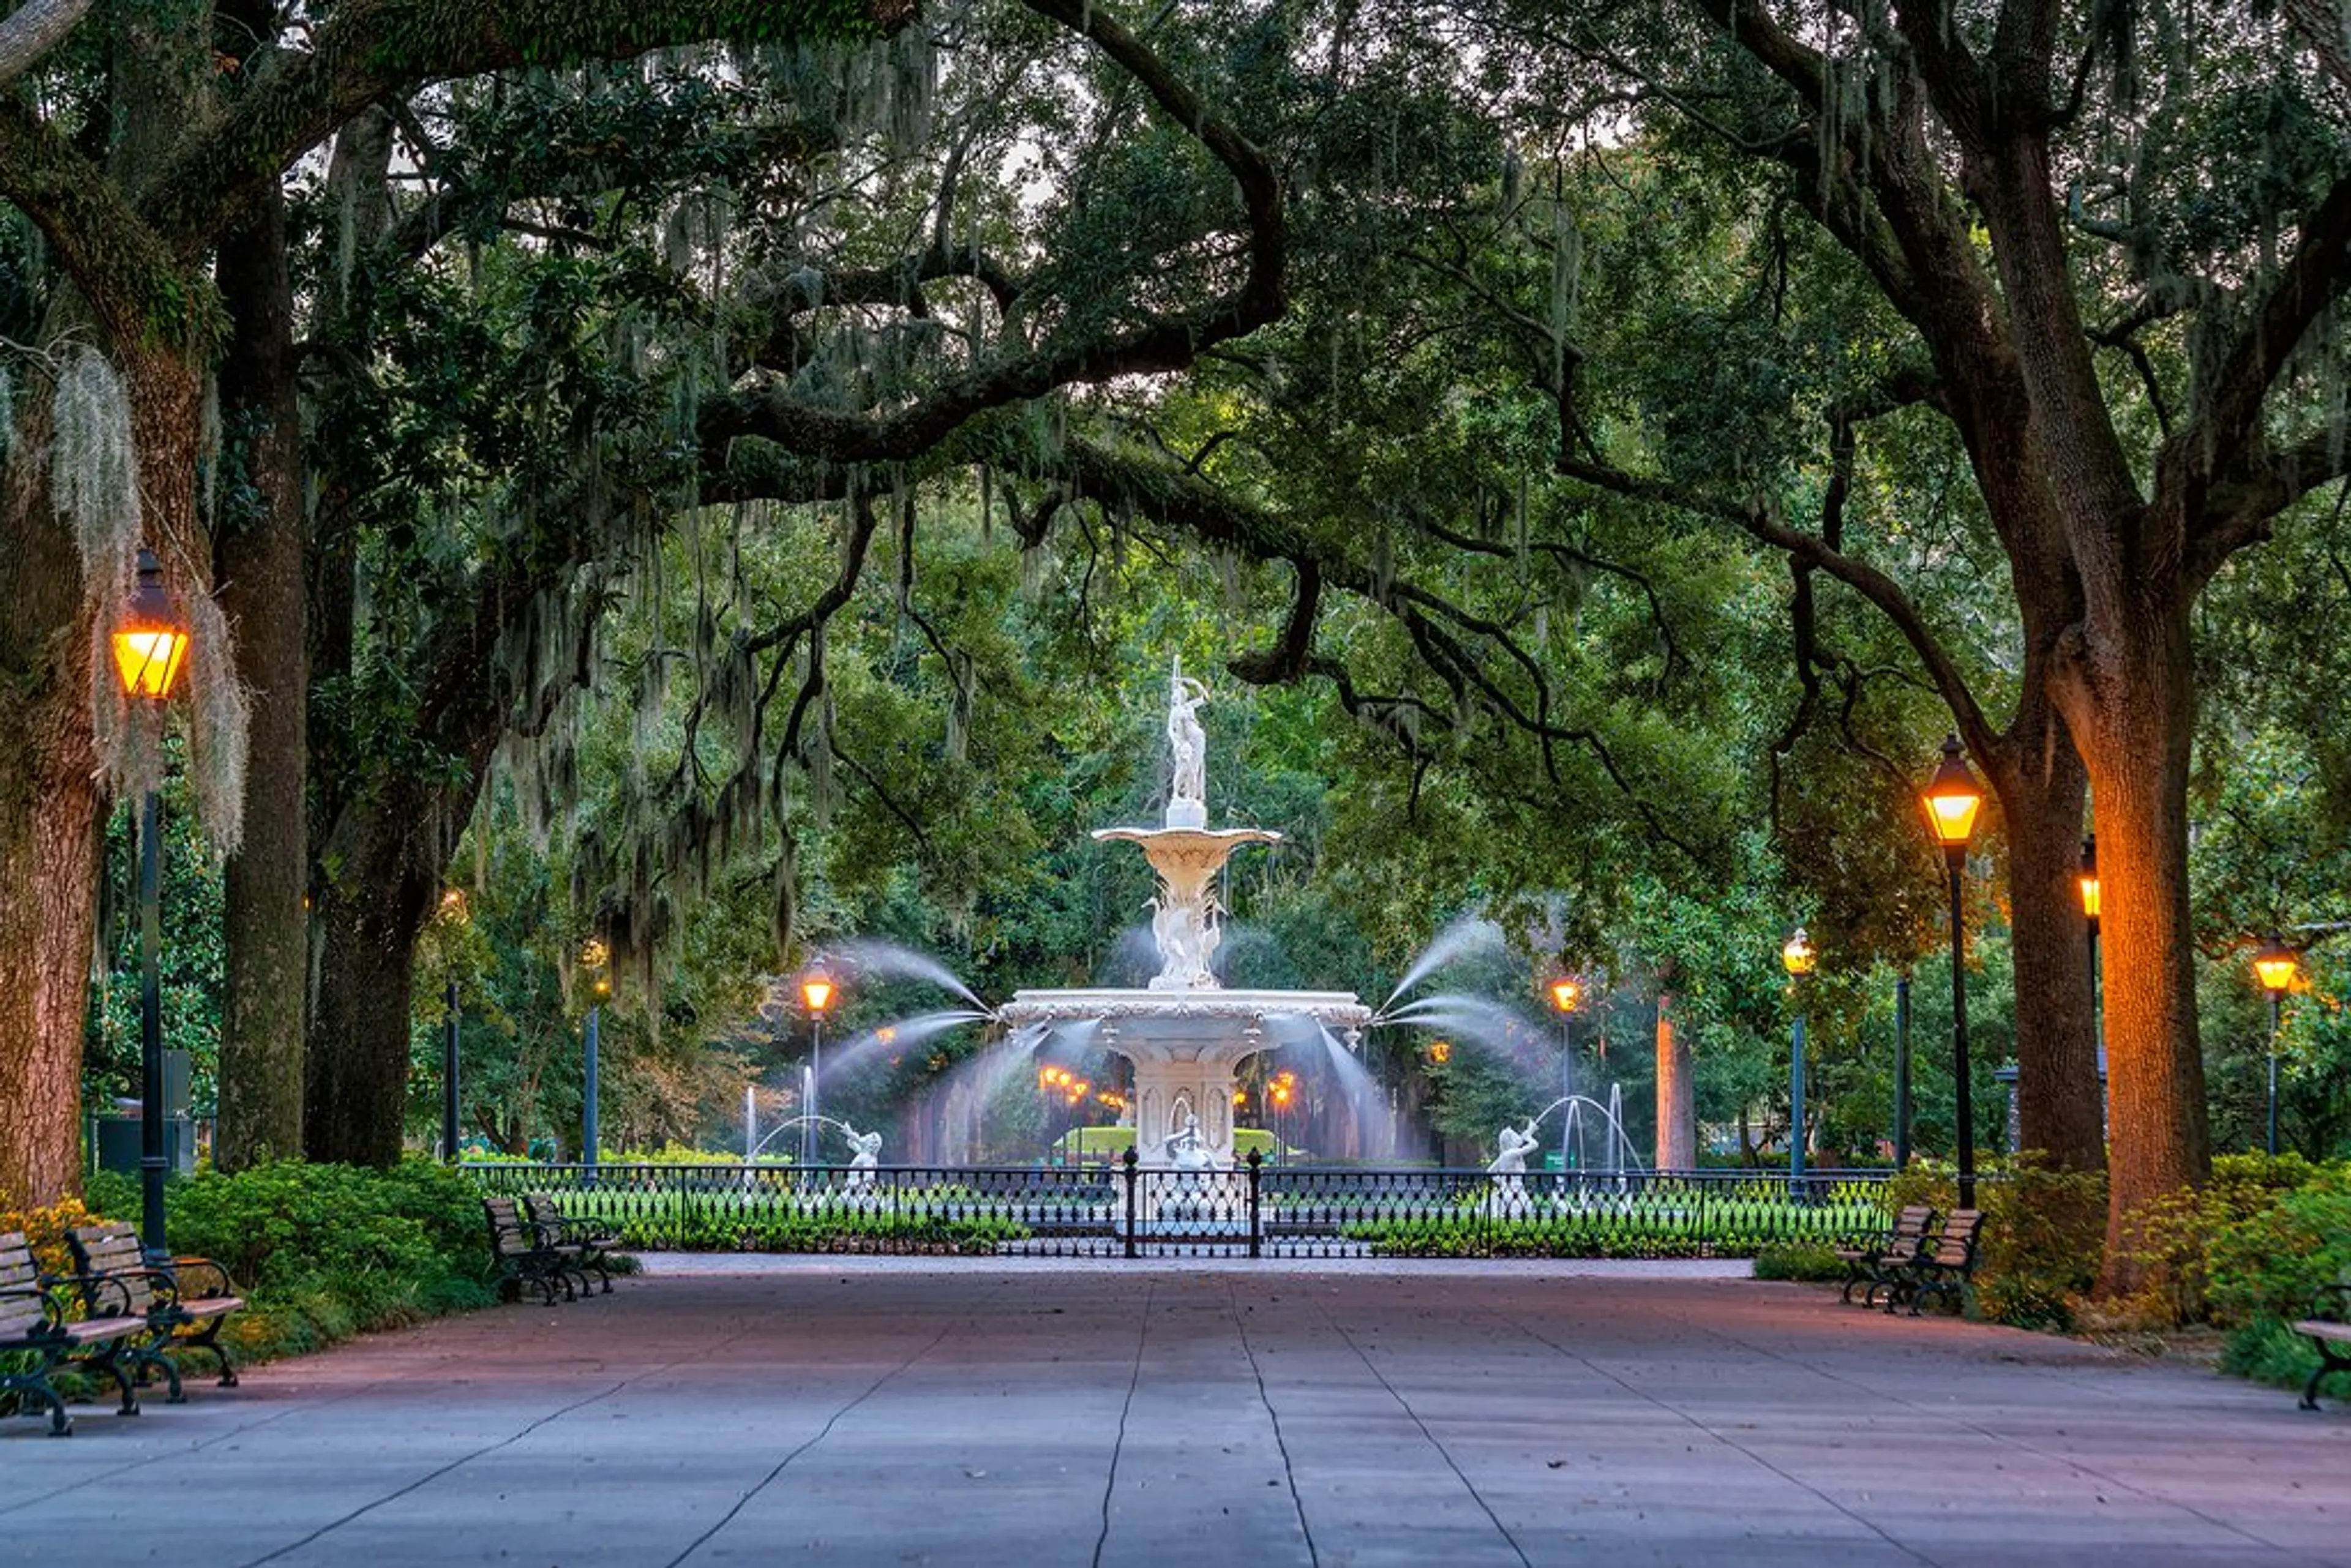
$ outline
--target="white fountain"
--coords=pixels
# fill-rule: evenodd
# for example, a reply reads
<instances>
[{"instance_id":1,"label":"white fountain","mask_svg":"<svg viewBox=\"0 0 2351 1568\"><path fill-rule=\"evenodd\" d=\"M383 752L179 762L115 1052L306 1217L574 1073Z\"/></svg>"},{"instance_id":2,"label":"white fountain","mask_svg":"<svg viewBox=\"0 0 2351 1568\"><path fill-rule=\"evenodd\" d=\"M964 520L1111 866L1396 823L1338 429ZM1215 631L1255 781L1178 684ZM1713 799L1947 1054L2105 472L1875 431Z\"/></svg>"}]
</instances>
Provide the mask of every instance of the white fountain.
<instances>
[{"instance_id":1,"label":"white fountain","mask_svg":"<svg viewBox=\"0 0 2351 1568\"><path fill-rule=\"evenodd\" d=\"M1174 758L1174 782L1162 827L1097 829L1094 839L1139 844L1161 880L1151 922L1161 968L1144 988L1022 989L998 1014L1015 1034L1073 1025L1093 1025L1092 1040L1125 1057L1134 1066L1134 1089L1125 1115L1135 1129L1137 1155L1147 1167L1187 1172L1231 1167L1235 1143L1231 1110L1237 1064L1270 1045L1269 1036L1312 1030L1355 1049L1372 1011L1349 992L1226 989L1210 966L1221 936L1217 878L1232 852L1243 845L1278 842L1280 833L1253 828L1211 830L1207 825L1206 735L1196 715L1207 694L1200 682L1183 676L1179 659L1172 670L1167 734Z\"/></svg>"}]
</instances>

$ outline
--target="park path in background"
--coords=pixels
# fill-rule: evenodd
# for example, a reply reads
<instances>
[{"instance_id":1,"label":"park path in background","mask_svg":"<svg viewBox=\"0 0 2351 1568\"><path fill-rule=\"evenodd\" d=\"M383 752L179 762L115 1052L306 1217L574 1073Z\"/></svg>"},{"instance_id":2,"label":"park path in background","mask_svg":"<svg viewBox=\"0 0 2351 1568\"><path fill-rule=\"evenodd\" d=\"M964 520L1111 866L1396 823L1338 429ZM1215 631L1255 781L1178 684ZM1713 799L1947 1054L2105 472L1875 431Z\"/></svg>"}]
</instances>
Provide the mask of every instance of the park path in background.
<instances>
[{"instance_id":1,"label":"park path in background","mask_svg":"<svg viewBox=\"0 0 2351 1568\"><path fill-rule=\"evenodd\" d=\"M1257 1568L1260 1565L1783 1564L2108 1564L2141 1568L2351 1563L2351 1415L2298 1413L2292 1395L2016 1331L1844 1308L1820 1288L1754 1282L1725 1264L1117 1262L656 1257L611 1294L552 1307L508 1306L254 1370L237 1391L192 1382L190 1403L127 1419L79 1406L75 1437L53 1441L29 1418L0 1424L0 1560L58 1563L287 1564L952 1564L963 1568Z\"/></svg>"}]
</instances>

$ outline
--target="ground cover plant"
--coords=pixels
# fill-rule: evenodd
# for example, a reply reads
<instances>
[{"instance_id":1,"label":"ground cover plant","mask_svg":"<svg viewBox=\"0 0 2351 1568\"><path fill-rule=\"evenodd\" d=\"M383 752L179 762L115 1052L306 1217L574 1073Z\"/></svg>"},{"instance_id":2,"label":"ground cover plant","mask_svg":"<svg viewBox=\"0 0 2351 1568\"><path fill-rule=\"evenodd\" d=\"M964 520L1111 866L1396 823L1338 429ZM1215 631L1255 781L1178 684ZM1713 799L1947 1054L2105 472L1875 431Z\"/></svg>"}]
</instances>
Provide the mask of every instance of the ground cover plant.
<instances>
[{"instance_id":1,"label":"ground cover plant","mask_svg":"<svg viewBox=\"0 0 2351 1568\"><path fill-rule=\"evenodd\" d=\"M208 1256L225 1266L249 1304L227 1322L221 1337L240 1362L306 1353L371 1332L487 1305L495 1297L478 1192L463 1176L429 1161L411 1160L383 1170L297 1161L272 1162L230 1175L209 1173L171 1182L167 1188L167 1236L175 1254ZM136 1218L141 1209L135 1179L103 1172L91 1179L87 1205L91 1217Z\"/></svg>"}]
</instances>

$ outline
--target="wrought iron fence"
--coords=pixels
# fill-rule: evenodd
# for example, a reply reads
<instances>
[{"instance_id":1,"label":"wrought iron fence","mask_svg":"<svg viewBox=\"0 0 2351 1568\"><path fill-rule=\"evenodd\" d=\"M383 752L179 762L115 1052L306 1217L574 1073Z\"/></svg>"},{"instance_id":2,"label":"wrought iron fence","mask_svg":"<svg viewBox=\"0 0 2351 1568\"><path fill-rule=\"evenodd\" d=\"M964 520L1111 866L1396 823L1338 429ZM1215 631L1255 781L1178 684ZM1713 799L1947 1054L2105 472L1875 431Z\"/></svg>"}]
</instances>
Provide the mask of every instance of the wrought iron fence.
<instances>
[{"instance_id":1,"label":"wrought iron fence","mask_svg":"<svg viewBox=\"0 0 2351 1568\"><path fill-rule=\"evenodd\" d=\"M632 1249L653 1249L1096 1256L1237 1253L1253 1257L1691 1257L1750 1255L1764 1245L1806 1240L1834 1244L1883 1230L1882 1171L1811 1171L1799 1179L1751 1171L1584 1171L1499 1175L1469 1170L1268 1167L1255 1161L1229 1170L1180 1171L1140 1167L1130 1155L1123 1166L985 1167L466 1164L487 1195L554 1194L568 1214L604 1226Z\"/></svg>"}]
</instances>

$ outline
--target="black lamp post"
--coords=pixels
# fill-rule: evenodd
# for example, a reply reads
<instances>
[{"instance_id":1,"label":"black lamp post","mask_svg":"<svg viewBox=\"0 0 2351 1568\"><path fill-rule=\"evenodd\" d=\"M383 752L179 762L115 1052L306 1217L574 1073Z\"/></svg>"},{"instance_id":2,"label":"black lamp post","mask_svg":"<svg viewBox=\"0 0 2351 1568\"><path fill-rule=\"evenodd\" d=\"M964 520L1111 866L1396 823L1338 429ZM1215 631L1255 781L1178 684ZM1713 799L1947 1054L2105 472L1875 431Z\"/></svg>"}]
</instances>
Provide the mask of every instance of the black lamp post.
<instances>
[{"instance_id":1,"label":"black lamp post","mask_svg":"<svg viewBox=\"0 0 2351 1568\"><path fill-rule=\"evenodd\" d=\"M835 985L820 968L810 971L800 981L801 996L810 1016L811 1030L811 1052L804 1112L801 1165L805 1167L814 1165L819 1145L822 1019L834 996Z\"/></svg>"},{"instance_id":2,"label":"black lamp post","mask_svg":"<svg viewBox=\"0 0 2351 1568\"><path fill-rule=\"evenodd\" d=\"M591 970L591 1005L585 1021L583 1044L584 1062L582 1146L583 1181L593 1186L601 1148L600 1119L600 1030L601 1000L610 993L609 948L601 938L591 938L582 949L582 960Z\"/></svg>"},{"instance_id":3,"label":"black lamp post","mask_svg":"<svg viewBox=\"0 0 2351 1568\"><path fill-rule=\"evenodd\" d=\"M1548 988L1552 1004L1560 1016L1562 1026L1561 1093L1562 1100L1572 1100L1574 1093L1573 1021L1581 1001L1582 982L1571 977L1561 977L1552 981ZM1573 1128L1575 1124L1575 1106L1564 1105L1562 1122L1562 1173L1573 1170L1575 1166Z\"/></svg>"},{"instance_id":4,"label":"black lamp post","mask_svg":"<svg viewBox=\"0 0 2351 1568\"><path fill-rule=\"evenodd\" d=\"M1804 928L1798 926L1781 950L1782 965L1791 978L1794 1004L1792 1021L1790 1188L1792 1197L1801 1197L1804 1176L1805 1052L1805 1017L1802 1005L1802 982L1816 967L1817 955Z\"/></svg>"},{"instance_id":5,"label":"black lamp post","mask_svg":"<svg viewBox=\"0 0 2351 1568\"><path fill-rule=\"evenodd\" d=\"M1896 983L1894 1155L1896 1170L1907 1168L1911 1151L1911 1096L1909 1043L1910 975L1907 971L1897 977Z\"/></svg>"},{"instance_id":6,"label":"black lamp post","mask_svg":"<svg viewBox=\"0 0 2351 1568\"><path fill-rule=\"evenodd\" d=\"M151 1264L161 1266L169 1261L164 1214L165 1153L162 1057L160 1009L160 804L157 791L151 787L143 795L139 832L141 983L141 1244ZM163 582L161 565L152 553L142 548L138 556L136 588L119 624L110 635L111 649L125 695L135 702L160 704L168 697L188 651L189 634Z\"/></svg>"},{"instance_id":7,"label":"black lamp post","mask_svg":"<svg viewBox=\"0 0 2351 1568\"><path fill-rule=\"evenodd\" d=\"M1968 1046L1962 909L1962 877L1968 846L1982 800L1982 789L1963 758L1960 742L1954 734L1942 744L1942 759L1924 793L1930 822L1945 853L1948 874L1953 998L1954 1100L1957 1134L1957 1180L1959 1207L1973 1209L1975 1195L1972 1103Z\"/></svg>"},{"instance_id":8,"label":"black lamp post","mask_svg":"<svg viewBox=\"0 0 2351 1568\"><path fill-rule=\"evenodd\" d=\"M460 1163L460 988L453 971L444 987L444 1033L443 1071L443 1145L444 1161L453 1165ZM452 887L443 893L442 917L461 925L469 919L465 898L461 889Z\"/></svg>"},{"instance_id":9,"label":"black lamp post","mask_svg":"<svg viewBox=\"0 0 2351 1568\"><path fill-rule=\"evenodd\" d=\"M2267 1068L2266 1153L2273 1157L2279 1154L2278 1045L2282 1024L2282 1003L2284 994L2294 985L2298 974L2299 954L2275 935L2253 955L2255 973L2269 998L2270 1025Z\"/></svg>"}]
</instances>

